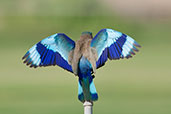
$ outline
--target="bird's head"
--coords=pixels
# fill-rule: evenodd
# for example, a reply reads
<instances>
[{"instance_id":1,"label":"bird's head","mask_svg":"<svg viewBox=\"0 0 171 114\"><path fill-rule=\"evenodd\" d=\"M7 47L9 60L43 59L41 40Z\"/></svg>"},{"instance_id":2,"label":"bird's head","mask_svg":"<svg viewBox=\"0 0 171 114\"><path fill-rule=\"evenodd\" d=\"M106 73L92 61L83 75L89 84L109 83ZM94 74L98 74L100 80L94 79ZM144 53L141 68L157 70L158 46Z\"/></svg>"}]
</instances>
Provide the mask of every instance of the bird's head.
<instances>
[{"instance_id":1,"label":"bird's head","mask_svg":"<svg viewBox=\"0 0 171 114\"><path fill-rule=\"evenodd\" d=\"M83 39L81 38L86 39L92 39L93 38L92 33L92 32L85 31L84 33L83 31L80 38Z\"/></svg>"}]
</instances>

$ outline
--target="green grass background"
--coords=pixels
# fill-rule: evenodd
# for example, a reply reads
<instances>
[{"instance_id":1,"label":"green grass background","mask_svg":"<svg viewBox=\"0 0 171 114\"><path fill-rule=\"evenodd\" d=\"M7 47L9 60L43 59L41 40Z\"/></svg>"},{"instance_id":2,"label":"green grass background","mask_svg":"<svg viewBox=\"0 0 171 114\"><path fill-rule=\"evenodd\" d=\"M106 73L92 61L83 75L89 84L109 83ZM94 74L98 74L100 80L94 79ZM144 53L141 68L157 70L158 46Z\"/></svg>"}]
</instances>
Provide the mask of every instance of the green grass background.
<instances>
[{"instance_id":1,"label":"green grass background","mask_svg":"<svg viewBox=\"0 0 171 114\"><path fill-rule=\"evenodd\" d=\"M132 59L126 60L108 61L105 66L99 69L96 74L95 83L99 96L99 100L93 104L94 114L170 114L171 112L171 53L171 40L170 35L171 31L171 20L138 19L123 17L112 14L108 9L107 11L97 3L97 7L88 12L87 9L91 6L90 2L78 2L78 0L66 4L60 0L58 5L55 1L48 2L43 0L43 3L39 0L35 2L33 0L28 3L42 4L37 6L37 10L31 11L29 9L25 10L19 9L25 6L17 5L22 1L6 1L1 0L0 5L3 12L0 18L0 114L65 114L69 113L74 114L78 114L83 113L83 107L77 98L77 77L58 67L59 66L42 68L32 69L23 64L21 59L28 49L36 43L46 37L57 32L62 32L66 34L74 40L78 40L82 31L92 31L94 36L101 28L111 28L127 34L133 37L142 47L139 52ZM93 1L94 4L99 2ZM70 9L66 9L67 6Z\"/></svg>"}]
</instances>

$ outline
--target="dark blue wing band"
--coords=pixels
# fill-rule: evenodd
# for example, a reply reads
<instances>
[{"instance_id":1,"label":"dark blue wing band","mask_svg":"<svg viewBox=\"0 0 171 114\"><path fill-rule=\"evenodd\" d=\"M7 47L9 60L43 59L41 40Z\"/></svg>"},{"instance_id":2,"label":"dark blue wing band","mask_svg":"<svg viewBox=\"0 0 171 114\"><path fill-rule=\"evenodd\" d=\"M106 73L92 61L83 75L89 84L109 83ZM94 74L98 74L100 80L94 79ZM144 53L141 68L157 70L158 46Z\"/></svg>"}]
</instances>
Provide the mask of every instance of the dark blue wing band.
<instances>
[{"instance_id":1,"label":"dark blue wing band","mask_svg":"<svg viewBox=\"0 0 171 114\"><path fill-rule=\"evenodd\" d=\"M53 65L57 65L71 72L72 72L71 64L70 66L67 61L63 59L59 53L57 52L55 52L46 48L45 46L40 43L42 42L40 42L38 43L36 48L40 55L41 61L40 65L38 66L46 66Z\"/></svg>"},{"instance_id":2,"label":"dark blue wing band","mask_svg":"<svg viewBox=\"0 0 171 114\"><path fill-rule=\"evenodd\" d=\"M120 59L122 54L122 47L124 44L126 40L126 35L125 34L121 34L123 35L119 38L118 39L115 43L113 43L110 47L106 48L105 49L102 53L100 57L96 63L97 68L98 68L104 65L108 58L111 60L114 59Z\"/></svg>"},{"instance_id":3,"label":"dark blue wing band","mask_svg":"<svg viewBox=\"0 0 171 114\"><path fill-rule=\"evenodd\" d=\"M96 68L103 66L108 59L109 58L111 60L115 59L114 60L122 58L128 58L132 57L131 54L134 55L135 55L134 51L138 51L139 50L135 47L140 47L140 45L134 40L130 37L120 32L110 29L102 29L102 30L97 33L97 34L93 39L91 43L91 47L95 48L97 52L98 56L98 61L96 61Z\"/></svg>"},{"instance_id":4,"label":"dark blue wing band","mask_svg":"<svg viewBox=\"0 0 171 114\"><path fill-rule=\"evenodd\" d=\"M30 65L30 67L34 67L35 68L39 66L44 66L57 65L71 72L72 72L72 68L70 64L69 66L68 60L70 51L74 49L75 45L75 42L69 38L69 37L62 33L58 33L50 36L44 39L35 45L31 48L29 50L24 56L23 59L24 59L24 63L26 63L26 65Z\"/></svg>"}]
</instances>

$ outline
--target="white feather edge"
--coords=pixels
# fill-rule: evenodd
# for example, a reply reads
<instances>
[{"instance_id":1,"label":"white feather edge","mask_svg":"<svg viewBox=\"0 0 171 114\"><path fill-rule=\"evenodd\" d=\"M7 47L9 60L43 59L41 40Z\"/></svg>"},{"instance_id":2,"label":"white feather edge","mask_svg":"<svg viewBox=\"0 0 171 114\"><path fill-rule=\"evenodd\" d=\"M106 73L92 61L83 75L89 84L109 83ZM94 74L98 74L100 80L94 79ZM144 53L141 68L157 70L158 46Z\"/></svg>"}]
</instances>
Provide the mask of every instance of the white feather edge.
<instances>
[{"instance_id":1,"label":"white feather edge","mask_svg":"<svg viewBox=\"0 0 171 114\"><path fill-rule=\"evenodd\" d=\"M38 66L40 64L41 60L40 59L40 55L36 49L37 45L35 45L29 50L30 56L29 54L30 59L34 62L32 63Z\"/></svg>"},{"instance_id":2,"label":"white feather edge","mask_svg":"<svg viewBox=\"0 0 171 114\"><path fill-rule=\"evenodd\" d=\"M63 51L61 51L60 46L58 46L56 45L54 37L58 35L57 33L55 34L50 36L46 38L41 41L41 44L45 45L49 45L48 46L47 48L54 51L54 52L58 52L67 62L68 60L68 54L67 53L63 53Z\"/></svg>"},{"instance_id":3,"label":"white feather edge","mask_svg":"<svg viewBox=\"0 0 171 114\"><path fill-rule=\"evenodd\" d=\"M114 30L112 29L106 29L107 35L108 33L108 38L106 43L106 47L105 45L104 47L100 53L99 52L99 57L100 57L105 48L109 47L114 43L115 43L118 38L122 36L122 33ZM121 56L125 57L129 55L129 53L133 47L134 39L127 35L126 34L127 38L126 36L126 41L123 46L122 49L122 55Z\"/></svg>"}]
</instances>

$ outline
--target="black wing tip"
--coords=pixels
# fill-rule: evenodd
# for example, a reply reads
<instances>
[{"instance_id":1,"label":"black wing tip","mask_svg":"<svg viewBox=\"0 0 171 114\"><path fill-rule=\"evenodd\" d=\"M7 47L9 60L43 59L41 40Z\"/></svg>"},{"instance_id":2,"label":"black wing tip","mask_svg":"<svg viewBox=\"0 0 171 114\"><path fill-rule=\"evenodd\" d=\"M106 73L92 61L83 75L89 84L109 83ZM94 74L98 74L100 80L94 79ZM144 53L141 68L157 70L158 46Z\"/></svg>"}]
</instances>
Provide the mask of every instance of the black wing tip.
<instances>
[{"instance_id":1,"label":"black wing tip","mask_svg":"<svg viewBox=\"0 0 171 114\"><path fill-rule=\"evenodd\" d=\"M22 59L23 60L27 57L23 56Z\"/></svg>"},{"instance_id":2,"label":"black wing tip","mask_svg":"<svg viewBox=\"0 0 171 114\"><path fill-rule=\"evenodd\" d=\"M140 51L136 48L134 48L132 49L136 52L138 52Z\"/></svg>"},{"instance_id":3,"label":"black wing tip","mask_svg":"<svg viewBox=\"0 0 171 114\"><path fill-rule=\"evenodd\" d=\"M141 45L137 45L137 47L142 48L142 46Z\"/></svg>"},{"instance_id":4,"label":"black wing tip","mask_svg":"<svg viewBox=\"0 0 171 114\"><path fill-rule=\"evenodd\" d=\"M25 58L29 57L24 55L22 58L22 60L27 59Z\"/></svg>"},{"instance_id":5,"label":"black wing tip","mask_svg":"<svg viewBox=\"0 0 171 114\"><path fill-rule=\"evenodd\" d=\"M126 56L127 59L132 58L132 56L136 55L135 51L136 52L140 52L139 51L136 47L142 48L141 47L138 43L134 43L133 45L134 45L130 52L129 51L129 55Z\"/></svg>"},{"instance_id":6,"label":"black wing tip","mask_svg":"<svg viewBox=\"0 0 171 114\"><path fill-rule=\"evenodd\" d=\"M27 59L24 59L23 63L25 64L29 63L30 59L29 58L25 58Z\"/></svg>"},{"instance_id":7,"label":"black wing tip","mask_svg":"<svg viewBox=\"0 0 171 114\"><path fill-rule=\"evenodd\" d=\"M34 62L30 61L25 64L28 66L32 64Z\"/></svg>"},{"instance_id":8,"label":"black wing tip","mask_svg":"<svg viewBox=\"0 0 171 114\"><path fill-rule=\"evenodd\" d=\"M137 44L139 45L134 44L136 47L141 48L141 45Z\"/></svg>"},{"instance_id":9,"label":"black wing tip","mask_svg":"<svg viewBox=\"0 0 171 114\"><path fill-rule=\"evenodd\" d=\"M137 55L133 52L135 51L130 51L131 56L132 55Z\"/></svg>"},{"instance_id":10,"label":"black wing tip","mask_svg":"<svg viewBox=\"0 0 171 114\"><path fill-rule=\"evenodd\" d=\"M32 63L34 62L29 59L25 58L23 60L24 65L25 63L26 65L27 66L31 68L37 68L38 66Z\"/></svg>"},{"instance_id":11,"label":"black wing tip","mask_svg":"<svg viewBox=\"0 0 171 114\"><path fill-rule=\"evenodd\" d=\"M32 64L28 67L33 68L37 68L39 66Z\"/></svg>"},{"instance_id":12,"label":"black wing tip","mask_svg":"<svg viewBox=\"0 0 171 114\"><path fill-rule=\"evenodd\" d=\"M141 48L141 44L140 46L135 40L133 44L133 45L137 47Z\"/></svg>"},{"instance_id":13,"label":"black wing tip","mask_svg":"<svg viewBox=\"0 0 171 114\"><path fill-rule=\"evenodd\" d=\"M28 51L22 58L22 60L28 57L30 54Z\"/></svg>"},{"instance_id":14,"label":"black wing tip","mask_svg":"<svg viewBox=\"0 0 171 114\"><path fill-rule=\"evenodd\" d=\"M127 55L126 58L128 59L133 57L131 55Z\"/></svg>"}]
</instances>

